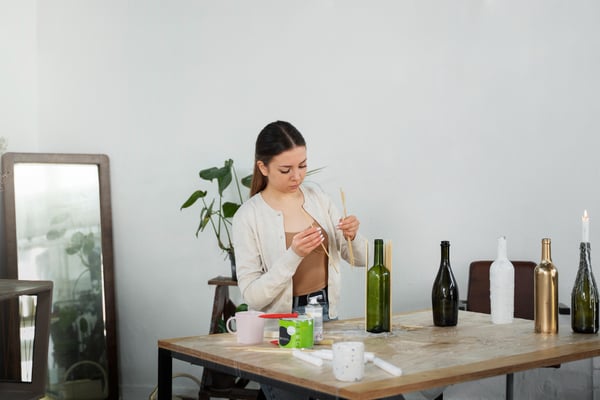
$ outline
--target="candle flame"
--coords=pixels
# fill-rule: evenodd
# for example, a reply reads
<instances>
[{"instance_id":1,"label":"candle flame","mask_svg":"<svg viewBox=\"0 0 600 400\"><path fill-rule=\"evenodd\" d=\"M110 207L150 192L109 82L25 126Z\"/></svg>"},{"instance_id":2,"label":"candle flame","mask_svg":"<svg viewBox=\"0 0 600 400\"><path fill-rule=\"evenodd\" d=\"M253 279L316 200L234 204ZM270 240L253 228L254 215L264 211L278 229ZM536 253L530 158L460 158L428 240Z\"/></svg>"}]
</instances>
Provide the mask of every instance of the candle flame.
<instances>
[{"instance_id":1,"label":"candle flame","mask_svg":"<svg viewBox=\"0 0 600 400\"><path fill-rule=\"evenodd\" d=\"M584 215L583 213L582 221L586 221L590 219L589 218L587 211L588 210L584 210Z\"/></svg>"}]
</instances>

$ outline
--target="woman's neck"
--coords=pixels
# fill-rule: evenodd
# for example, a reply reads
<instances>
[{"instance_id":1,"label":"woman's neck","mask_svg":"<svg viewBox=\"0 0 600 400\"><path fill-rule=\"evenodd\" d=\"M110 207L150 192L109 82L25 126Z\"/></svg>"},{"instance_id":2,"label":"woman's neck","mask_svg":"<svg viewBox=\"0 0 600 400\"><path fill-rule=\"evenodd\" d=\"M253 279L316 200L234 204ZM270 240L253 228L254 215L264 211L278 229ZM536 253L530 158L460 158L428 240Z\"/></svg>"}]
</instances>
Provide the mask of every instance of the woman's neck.
<instances>
[{"instance_id":1,"label":"woman's neck","mask_svg":"<svg viewBox=\"0 0 600 400\"><path fill-rule=\"evenodd\" d=\"M294 207L301 206L304 202L304 198L303 194L300 189L295 192L291 193L286 193L272 189L268 185L261 193L262 197L269 205L275 209L282 210L290 207Z\"/></svg>"}]
</instances>

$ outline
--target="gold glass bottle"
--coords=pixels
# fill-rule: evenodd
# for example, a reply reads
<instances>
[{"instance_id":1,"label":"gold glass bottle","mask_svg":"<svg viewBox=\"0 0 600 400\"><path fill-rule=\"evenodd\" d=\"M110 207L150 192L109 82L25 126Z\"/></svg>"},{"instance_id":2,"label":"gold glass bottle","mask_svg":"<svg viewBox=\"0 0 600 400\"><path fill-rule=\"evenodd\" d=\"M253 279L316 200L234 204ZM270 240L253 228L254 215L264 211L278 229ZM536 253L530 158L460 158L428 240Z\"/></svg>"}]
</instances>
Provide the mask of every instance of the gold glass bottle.
<instances>
[{"instance_id":1,"label":"gold glass bottle","mask_svg":"<svg viewBox=\"0 0 600 400\"><path fill-rule=\"evenodd\" d=\"M545 237L542 241L542 254L540 264L535 267L534 274L534 324L536 333L558 333L558 272L551 258L551 240Z\"/></svg>"}]
</instances>

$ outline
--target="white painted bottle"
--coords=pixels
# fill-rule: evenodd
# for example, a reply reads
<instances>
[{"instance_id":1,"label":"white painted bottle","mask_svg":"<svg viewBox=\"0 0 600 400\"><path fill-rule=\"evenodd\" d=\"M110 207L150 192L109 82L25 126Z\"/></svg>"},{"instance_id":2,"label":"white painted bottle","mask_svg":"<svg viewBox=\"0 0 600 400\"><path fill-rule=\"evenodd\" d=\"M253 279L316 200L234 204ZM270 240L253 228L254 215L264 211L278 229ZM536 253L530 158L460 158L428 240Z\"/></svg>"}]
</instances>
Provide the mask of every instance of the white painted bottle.
<instances>
[{"instance_id":1,"label":"white painted bottle","mask_svg":"<svg viewBox=\"0 0 600 400\"><path fill-rule=\"evenodd\" d=\"M494 324L504 324L513 322L514 312L514 267L507 257L507 250L506 237L503 236L498 238L498 244L497 257L490 267L490 295L491 319Z\"/></svg>"}]
</instances>

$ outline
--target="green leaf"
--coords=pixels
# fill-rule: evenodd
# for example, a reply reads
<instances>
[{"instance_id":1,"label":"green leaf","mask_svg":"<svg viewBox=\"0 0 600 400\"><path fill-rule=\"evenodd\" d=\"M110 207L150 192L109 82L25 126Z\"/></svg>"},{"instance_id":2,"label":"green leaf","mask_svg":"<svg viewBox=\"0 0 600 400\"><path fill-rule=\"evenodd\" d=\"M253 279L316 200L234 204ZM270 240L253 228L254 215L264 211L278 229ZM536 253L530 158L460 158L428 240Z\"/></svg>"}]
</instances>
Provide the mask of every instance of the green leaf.
<instances>
[{"instance_id":1,"label":"green leaf","mask_svg":"<svg viewBox=\"0 0 600 400\"><path fill-rule=\"evenodd\" d=\"M326 168L324 167L319 167L319 168L307 171L306 176L309 176L317 173Z\"/></svg>"},{"instance_id":2,"label":"green leaf","mask_svg":"<svg viewBox=\"0 0 600 400\"><path fill-rule=\"evenodd\" d=\"M223 176L231 173L231 169L233 164L233 160L229 159L224 162L224 166L220 168L214 167L208 168L200 171L199 175L202 179L210 181L214 179L218 179Z\"/></svg>"},{"instance_id":3,"label":"green leaf","mask_svg":"<svg viewBox=\"0 0 600 400\"><path fill-rule=\"evenodd\" d=\"M252 177L253 175L251 174L241 179L241 181L242 185L248 188L251 188Z\"/></svg>"},{"instance_id":4,"label":"green leaf","mask_svg":"<svg viewBox=\"0 0 600 400\"><path fill-rule=\"evenodd\" d=\"M55 240L65 235L66 229L62 228L64 229L56 230L54 229L47 232L46 237L49 240Z\"/></svg>"},{"instance_id":5,"label":"green leaf","mask_svg":"<svg viewBox=\"0 0 600 400\"><path fill-rule=\"evenodd\" d=\"M205 191L197 190L188 198L180 208L180 210L184 208L187 208L195 203L199 198L203 198L206 196L207 192Z\"/></svg>"},{"instance_id":6,"label":"green leaf","mask_svg":"<svg viewBox=\"0 0 600 400\"><path fill-rule=\"evenodd\" d=\"M214 199L208 207L204 207L201 211L200 218L200 223L196 232L196 235L198 235L198 232L203 231L210 222L211 221L211 217L213 214Z\"/></svg>"},{"instance_id":7,"label":"green leaf","mask_svg":"<svg viewBox=\"0 0 600 400\"><path fill-rule=\"evenodd\" d=\"M223 319L219 319L217 322L218 327L217 330L220 333L226 333L227 331L226 327L225 322Z\"/></svg>"},{"instance_id":8,"label":"green leaf","mask_svg":"<svg viewBox=\"0 0 600 400\"><path fill-rule=\"evenodd\" d=\"M219 195L222 196L225 190L230 184L232 180L232 177L231 168L227 168L227 173L222 174L218 179L218 185Z\"/></svg>"},{"instance_id":9,"label":"green leaf","mask_svg":"<svg viewBox=\"0 0 600 400\"><path fill-rule=\"evenodd\" d=\"M73 246L77 246L81 247L82 246L85 239L85 235L81 232L77 231L79 232L75 232L71 237L71 245Z\"/></svg>"},{"instance_id":10,"label":"green leaf","mask_svg":"<svg viewBox=\"0 0 600 400\"><path fill-rule=\"evenodd\" d=\"M73 255L79 252L79 251L81 247L79 246L71 246L66 248L66 253L69 255Z\"/></svg>"},{"instance_id":11,"label":"green leaf","mask_svg":"<svg viewBox=\"0 0 600 400\"><path fill-rule=\"evenodd\" d=\"M233 160L229 159L224 162L224 166L220 168L213 167L200 171L199 175L202 179L211 181L216 178L218 185L219 196L222 196L225 189L229 186L232 181L232 172Z\"/></svg>"},{"instance_id":12,"label":"green leaf","mask_svg":"<svg viewBox=\"0 0 600 400\"><path fill-rule=\"evenodd\" d=\"M242 303L236 307L236 312L247 311L248 311L248 305L244 303Z\"/></svg>"},{"instance_id":13,"label":"green leaf","mask_svg":"<svg viewBox=\"0 0 600 400\"><path fill-rule=\"evenodd\" d=\"M86 235L83 240L82 243L82 249L83 253L88 254L94 249L95 245L94 238L92 233Z\"/></svg>"},{"instance_id":14,"label":"green leaf","mask_svg":"<svg viewBox=\"0 0 600 400\"><path fill-rule=\"evenodd\" d=\"M199 174L200 178L209 181L211 181L219 176L219 168L215 167L210 167L212 168L205 169L200 171Z\"/></svg>"},{"instance_id":15,"label":"green leaf","mask_svg":"<svg viewBox=\"0 0 600 400\"><path fill-rule=\"evenodd\" d=\"M229 202L225 202L222 207L223 213L223 217L225 218L229 218L233 217L237 210L239 209L240 205L236 203Z\"/></svg>"}]
</instances>

